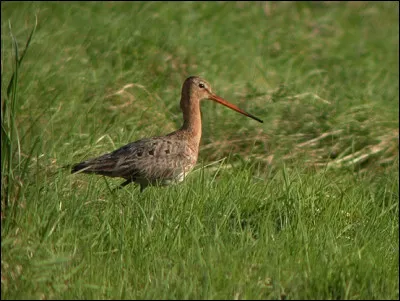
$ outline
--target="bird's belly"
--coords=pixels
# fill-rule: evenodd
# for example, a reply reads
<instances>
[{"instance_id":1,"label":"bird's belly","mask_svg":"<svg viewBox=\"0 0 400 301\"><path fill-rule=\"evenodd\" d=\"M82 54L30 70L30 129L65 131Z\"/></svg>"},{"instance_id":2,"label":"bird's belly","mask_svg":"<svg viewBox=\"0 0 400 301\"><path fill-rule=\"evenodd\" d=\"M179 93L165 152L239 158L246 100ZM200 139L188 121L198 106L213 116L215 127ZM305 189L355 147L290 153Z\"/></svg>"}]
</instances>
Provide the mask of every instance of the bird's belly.
<instances>
[{"instance_id":1,"label":"bird's belly","mask_svg":"<svg viewBox=\"0 0 400 301\"><path fill-rule=\"evenodd\" d=\"M184 168L180 168L176 170L172 171L170 170L167 171L161 175L156 176L154 175L137 177L134 181L142 185L156 185L167 186L172 184L176 184L182 182L191 170L192 170L193 166L187 166Z\"/></svg>"},{"instance_id":2,"label":"bird's belly","mask_svg":"<svg viewBox=\"0 0 400 301\"><path fill-rule=\"evenodd\" d=\"M187 174L188 173L182 172L180 173L174 177L168 178L160 179L159 184L165 186L182 182Z\"/></svg>"}]
</instances>

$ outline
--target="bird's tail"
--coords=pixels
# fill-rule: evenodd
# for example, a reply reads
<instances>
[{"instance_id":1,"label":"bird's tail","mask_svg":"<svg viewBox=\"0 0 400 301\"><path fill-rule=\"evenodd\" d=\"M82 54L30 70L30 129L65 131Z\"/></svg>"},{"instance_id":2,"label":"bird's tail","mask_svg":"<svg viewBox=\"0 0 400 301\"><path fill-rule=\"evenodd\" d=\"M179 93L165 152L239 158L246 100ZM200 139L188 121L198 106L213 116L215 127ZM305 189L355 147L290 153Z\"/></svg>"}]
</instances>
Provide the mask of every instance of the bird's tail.
<instances>
[{"instance_id":1,"label":"bird's tail","mask_svg":"<svg viewBox=\"0 0 400 301\"><path fill-rule=\"evenodd\" d=\"M80 171L85 172L83 171L89 172L88 168L89 170L91 166L87 161L85 161L80 163L79 163L72 166L71 171L72 174L77 172Z\"/></svg>"},{"instance_id":2,"label":"bird's tail","mask_svg":"<svg viewBox=\"0 0 400 301\"><path fill-rule=\"evenodd\" d=\"M100 157L92 159L87 160L74 165L71 168L71 173L83 172L84 173L92 173L109 176L122 176L120 175L114 175L115 160L112 158L107 154L107 155Z\"/></svg>"}]
</instances>

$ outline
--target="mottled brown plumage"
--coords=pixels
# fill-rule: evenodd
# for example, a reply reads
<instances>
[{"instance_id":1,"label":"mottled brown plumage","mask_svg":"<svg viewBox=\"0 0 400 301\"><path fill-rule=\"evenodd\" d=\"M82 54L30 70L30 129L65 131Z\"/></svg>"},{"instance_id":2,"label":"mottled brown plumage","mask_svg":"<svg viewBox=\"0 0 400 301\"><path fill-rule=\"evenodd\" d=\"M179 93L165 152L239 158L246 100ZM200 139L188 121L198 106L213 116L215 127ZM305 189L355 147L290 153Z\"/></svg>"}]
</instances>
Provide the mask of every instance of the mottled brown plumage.
<instances>
[{"instance_id":1,"label":"mottled brown plumage","mask_svg":"<svg viewBox=\"0 0 400 301\"><path fill-rule=\"evenodd\" d=\"M198 77L193 76L186 79L183 85L180 104L183 114L184 123L180 129L164 136L142 139L126 145L110 153L105 154L99 157L87 160L77 164L72 167L72 173L78 172L91 173L112 177L120 177L126 180L121 186L124 186L132 182L138 183L141 187L141 191L149 185L166 185L183 180L196 164L201 136L201 125L200 102L203 99L211 99L249 117L261 122L261 120L233 105L212 93L210 85L204 80Z\"/></svg>"}]
</instances>

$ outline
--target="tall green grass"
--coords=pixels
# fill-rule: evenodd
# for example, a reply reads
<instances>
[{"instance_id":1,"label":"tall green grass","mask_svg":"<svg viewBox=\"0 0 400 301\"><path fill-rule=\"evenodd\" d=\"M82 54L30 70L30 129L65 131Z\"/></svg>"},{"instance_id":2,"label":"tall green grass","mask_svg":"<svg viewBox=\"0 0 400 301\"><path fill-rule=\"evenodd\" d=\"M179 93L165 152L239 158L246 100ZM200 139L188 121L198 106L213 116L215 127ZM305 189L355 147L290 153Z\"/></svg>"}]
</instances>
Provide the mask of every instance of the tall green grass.
<instances>
[{"instance_id":1,"label":"tall green grass","mask_svg":"<svg viewBox=\"0 0 400 301\"><path fill-rule=\"evenodd\" d=\"M21 147L18 127L16 123L17 100L19 69L30 43L36 28L37 22L36 22L27 40L25 48L20 56L19 49L17 41L12 32L11 23L9 23L9 27L14 55L14 70L6 90L4 101L2 101L1 120L2 129L1 136L1 140L2 146L1 151L2 173L2 183L1 187L2 201L2 212L11 211L6 213L9 217L13 216L18 197L18 179L21 179L26 171L27 165L21 167Z\"/></svg>"},{"instance_id":2,"label":"tall green grass","mask_svg":"<svg viewBox=\"0 0 400 301\"><path fill-rule=\"evenodd\" d=\"M20 3L2 2L2 283L2 299L61 299L65 298L128 299L195 299L399 299L398 179L398 2L349 2L340 3L290 2L188 2L183 4L155 2L60 3L30 2ZM168 133L181 125L181 116L178 103L182 81L189 75L202 75L212 84L214 92L265 120L263 125L206 101L202 103L203 135L198 166L182 184L164 188L150 187L142 193L133 185L116 192L111 191L121 180L87 175L71 175L63 166L107 152L139 138Z\"/></svg>"}]
</instances>

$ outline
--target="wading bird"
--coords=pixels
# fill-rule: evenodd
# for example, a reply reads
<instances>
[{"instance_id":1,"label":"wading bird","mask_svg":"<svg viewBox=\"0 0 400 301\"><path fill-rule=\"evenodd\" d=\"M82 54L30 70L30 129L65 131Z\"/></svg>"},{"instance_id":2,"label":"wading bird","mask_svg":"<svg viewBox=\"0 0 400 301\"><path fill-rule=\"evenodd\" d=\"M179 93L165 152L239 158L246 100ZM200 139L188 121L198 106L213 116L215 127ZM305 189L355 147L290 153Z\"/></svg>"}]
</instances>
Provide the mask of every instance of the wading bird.
<instances>
[{"instance_id":1,"label":"wading bird","mask_svg":"<svg viewBox=\"0 0 400 301\"><path fill-rule=\"evenodd\" d=\"M181 128L169 134L162 136L142 139L128 144L110 153L78 163L72 167L71 173L81 172L86 173L92 173L112 177L120 177L126 180L118 187L122 187L130 183L134 182L140 185L141 192L149 185L167 185L174 183L183 181L185 177L193 168L197 161L202 130L200 106L200 101L204 99L209 99L217 102L244 115L254 119L262 123L263 121L256 117L246 112L213 93L209 83L203 79L195 76L186 79L183 85L181 95L180 106L183 113L183 124Z\"/></svg>"}]
</instances>

